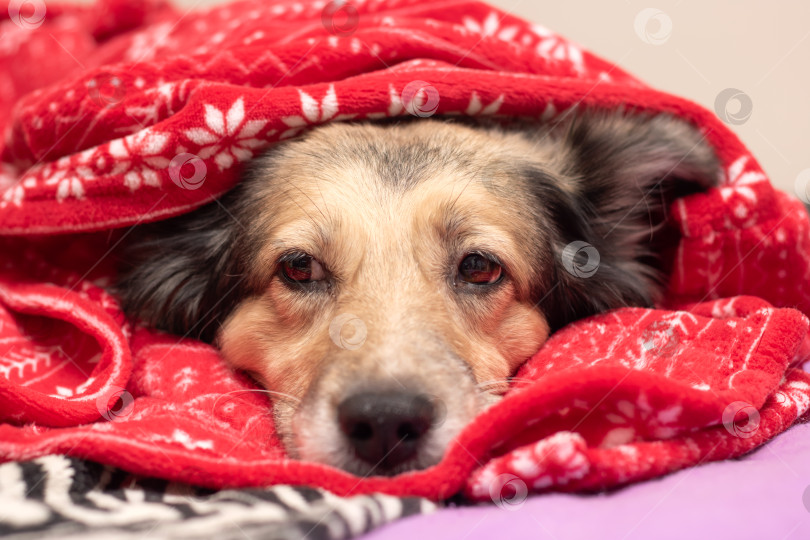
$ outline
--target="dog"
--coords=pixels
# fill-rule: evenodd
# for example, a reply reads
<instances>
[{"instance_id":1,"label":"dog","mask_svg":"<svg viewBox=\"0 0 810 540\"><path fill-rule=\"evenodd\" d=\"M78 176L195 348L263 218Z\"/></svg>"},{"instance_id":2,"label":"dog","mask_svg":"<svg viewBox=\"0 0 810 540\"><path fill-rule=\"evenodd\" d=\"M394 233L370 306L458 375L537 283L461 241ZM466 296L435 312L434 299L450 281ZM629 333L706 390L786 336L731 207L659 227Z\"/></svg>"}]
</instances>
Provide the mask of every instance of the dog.
<instances>
[{"instance_id":1,"label":"dog","mask_svg":"<svg viewBox=\"0 0 810 540\"><path fill-rule=\"evenodd\" d=\"M435 465L462 427L506 392L512 374L558 329L574 320L623 306L652 306L660 296L668 272L667 241L673 233L666 212L676 198L713 187L720 177L719 161L700 130L673 116L632 111L583 110L549 124L428 118L407 121L335 123L317 127L296 139L280 143L249 163L238 185L220 200L179 217L140 227L122 258L125 264L116 289L129 316L158 329L215 343L230 366L249 374L275 397L273 413L280 438L291 457L324 463L358 475L391 475Z\"/></svg>"}]
</instances>

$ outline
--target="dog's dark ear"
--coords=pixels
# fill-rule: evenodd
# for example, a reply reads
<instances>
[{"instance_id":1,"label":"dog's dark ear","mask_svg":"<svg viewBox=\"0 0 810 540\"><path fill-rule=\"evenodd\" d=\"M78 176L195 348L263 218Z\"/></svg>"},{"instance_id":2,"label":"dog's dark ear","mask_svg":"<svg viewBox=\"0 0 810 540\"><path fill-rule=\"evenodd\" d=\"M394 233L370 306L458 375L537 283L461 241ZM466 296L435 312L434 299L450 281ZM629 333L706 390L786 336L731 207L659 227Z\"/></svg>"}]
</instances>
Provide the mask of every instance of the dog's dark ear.
<instances>
[{"instance_id":1,"label":"dog's dark ear","mask_svg":"<svg viewBox=\"0 0 810 540\"><path fill-rule=\"evenodd\" d=\"M214 339L221 317L232 309L239 296L242 272L235 235L238 224L224 208L224 204L212 203L189 214L136 228L128 245L119 256L121 273L115 287L125 313L132 318L142 320L150 326L176 334L210 341Z\"/></svg>"},{"instance_id":2,"label":"dog's dark ear","mask_svg":"<svg viewBox=\"0 0 810 540\"><path fill-rule=\"evenodd\" d=\"M651 306L658 298L662 283L664 264L660 257L671 232L667 229L668 209L676 198L715 186L720 179L720 166L715 154L702 133L687 123L670 116L603 112L582 114L555 127L551 135L559 153L554 167L565 183L566 204L560 204L554 221L561 224L557 237L554 278L541 303L545 313L551 317L552 329L578 318L625 305Z\"/></svg>"}]
</instances>

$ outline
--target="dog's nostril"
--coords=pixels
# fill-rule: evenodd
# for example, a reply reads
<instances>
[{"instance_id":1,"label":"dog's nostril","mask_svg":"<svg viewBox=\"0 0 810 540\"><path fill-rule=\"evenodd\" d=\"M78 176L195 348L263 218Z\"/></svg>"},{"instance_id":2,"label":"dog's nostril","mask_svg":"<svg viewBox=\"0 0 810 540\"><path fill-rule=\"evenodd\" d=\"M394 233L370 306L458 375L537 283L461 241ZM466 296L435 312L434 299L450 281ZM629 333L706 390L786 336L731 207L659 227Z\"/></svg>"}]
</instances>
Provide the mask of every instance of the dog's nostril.
<instances>
[{"instance_id":1,"label":"dog's nostril","mask_svg":"<svg viewBox=\"0 0 810 540\"><path fill-rule=\"evenodd\" d=\"M380 474L391 470L415 456L420 442L430 429L434 420L435 412L433 405L427 397L421 395L403 392L394 392L380 393L367 392L353 395L341 402L338 407L338 419L342 431L352 446L357 457L374 466Z\"/></svg>"},{"instance_id":2,"label":"dog's nostril","mask_svg":"<svg viewBox=\"0 0 810 540\"><path fill-rule=\"evenodd\" d=\"M370 423L366 422L358 422L354 426L350 427L351 431L348 435L351 439L363 440L367 440L373 436L373 429Z\"/></svg>"}]
</instances>

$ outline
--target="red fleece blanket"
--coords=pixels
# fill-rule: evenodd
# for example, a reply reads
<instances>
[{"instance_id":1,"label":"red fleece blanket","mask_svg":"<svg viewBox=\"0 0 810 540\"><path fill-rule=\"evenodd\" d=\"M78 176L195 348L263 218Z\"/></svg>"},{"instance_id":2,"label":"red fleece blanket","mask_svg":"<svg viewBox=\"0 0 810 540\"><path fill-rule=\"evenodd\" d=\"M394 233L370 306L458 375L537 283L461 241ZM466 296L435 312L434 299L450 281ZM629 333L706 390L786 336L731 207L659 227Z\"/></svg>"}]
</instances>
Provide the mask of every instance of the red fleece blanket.
<instances>
[{"instance_id":1,"label":"red fleece blanket","mask_svg":"<svg viewBox=\"0 0 810 540\"><path fill-rule=\"evenodd\" d=\"M21 460L56 452L82 456L144 474L214 487L291 483L316 485L344 494L378 491L443 498L463 490L471 498L507 504L531 490L597 490L748 452L793 424L810 405L810 379L801 368L810 351L807 335L810 297L804 285L810 269L809 222L800 203L773 189L755 159L715 115L689 101L656 90L548 30L474 1L370 0L338 5L322 2L244 1L206 11L180 13L161 3L110 0L93 7L47 5L47 14L13 1L0 29L0 127L0 422L0 460ZM112 277L108 253L127 237L126 226L184 213L220 195L236 183L242 163L267 147L315 125L339 120L420 115L496 115L550 121L575 106L613 108L621 105L676 114L701 127L725 166L722 187L677 201L671 213L680 235L672 246L676 264L661 310L624 309L580 321L558 332L517 373L513 387L501 402L479 416L450 446L442 463L430 469L393 478L357 478L325 466L286 459L276 438L267 398L225 367L215 348L127 325L115 300L102 289Z\"/></svg>"}]
</instances>

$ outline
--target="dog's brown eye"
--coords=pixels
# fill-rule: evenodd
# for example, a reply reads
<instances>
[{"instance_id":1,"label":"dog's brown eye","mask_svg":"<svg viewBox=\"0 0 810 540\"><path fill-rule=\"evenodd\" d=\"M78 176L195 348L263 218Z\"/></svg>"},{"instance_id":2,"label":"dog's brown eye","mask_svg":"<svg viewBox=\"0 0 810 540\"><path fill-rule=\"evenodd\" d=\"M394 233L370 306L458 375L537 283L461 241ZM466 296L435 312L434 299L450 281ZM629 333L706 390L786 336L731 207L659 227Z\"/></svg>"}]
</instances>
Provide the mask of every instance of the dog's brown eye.
<instances>
[{"instance_id":1,"label":"dog's brown eye","mask_svg":"<svg viewBox=\"0 0 810 540\"><path fill-rule=\"evenodd\" d=\"M468 283L477 284L491 284L496 282L501 278L502 272L502 268L500 264L478 253L472 253L465 256L459 265L458 274L461 280Z\"/></svg>"},{"instance_id":2,"label":"dog's brown eye","mask_svg":"<svg viewBox=\"0 0 810 540\"><path fill-rule=\"evenodd\" d=\"M296 255L281 262L281 272L284 278L290 281L300 283L306 283L315 281L319 281L325 278L325 273L321 264L315 259L308 255Z\"/></svg>"}]
</instances>

